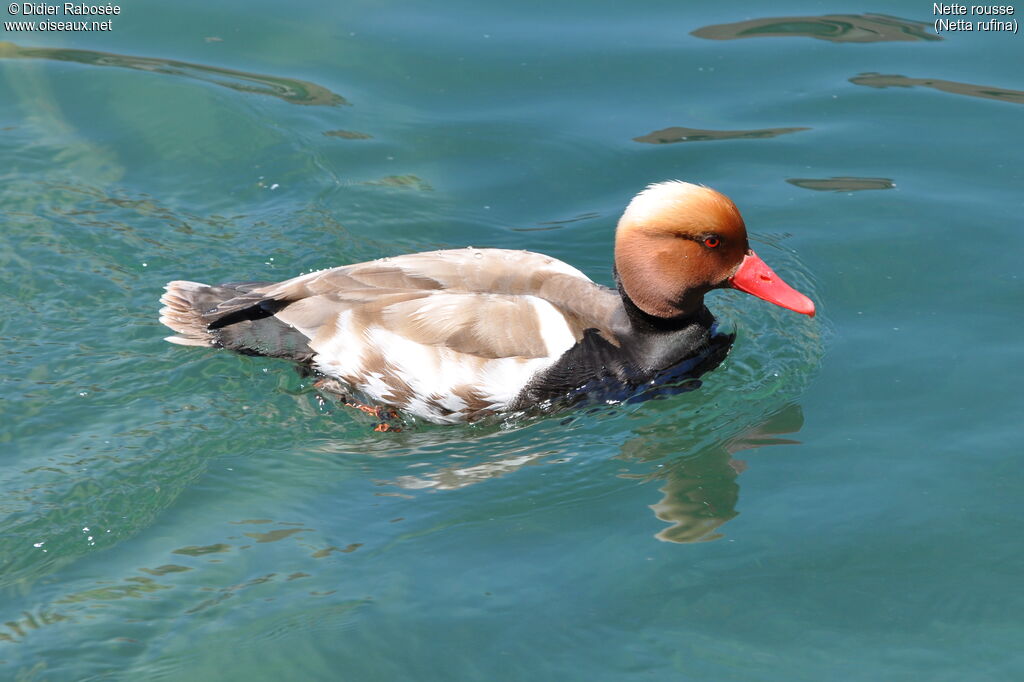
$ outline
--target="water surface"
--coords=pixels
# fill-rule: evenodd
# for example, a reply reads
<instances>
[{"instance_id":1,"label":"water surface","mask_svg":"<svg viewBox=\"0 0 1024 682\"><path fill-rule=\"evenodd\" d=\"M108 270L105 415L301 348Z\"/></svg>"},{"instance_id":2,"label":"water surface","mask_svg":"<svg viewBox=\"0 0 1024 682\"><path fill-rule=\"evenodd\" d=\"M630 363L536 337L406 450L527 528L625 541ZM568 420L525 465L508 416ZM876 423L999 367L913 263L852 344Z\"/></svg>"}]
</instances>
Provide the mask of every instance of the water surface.
<instances>
[{"instance_id":1,"label":"water surface","mask_svg":"<svg viewBox=\"0 0 1024 682\"><path fill-rule=\"evenodd\" d=\"M0 289L3 293L0 503L0 678L21 680L536 679L625 680L1007 680L1023 675L1019 468L1022 281L1021 38L1010 34L933 34L931 4L853 5L678 3L470 3L185 3L125 6L109 33L3 33L0 40ZM659 400L512 423L374 433L372 420L317 398L308 381L284 362L171 346L155 317L166 280L282 279L308 270L412 251L471 245L542 250L609 284L614 223L628 199L647 183L672 178L708 183L736 199L762 257L818 303L820 315L809 320L735 292L714 292L708 304L738 339L728 359L697 390Z\"/></svg>"}]
</instances>

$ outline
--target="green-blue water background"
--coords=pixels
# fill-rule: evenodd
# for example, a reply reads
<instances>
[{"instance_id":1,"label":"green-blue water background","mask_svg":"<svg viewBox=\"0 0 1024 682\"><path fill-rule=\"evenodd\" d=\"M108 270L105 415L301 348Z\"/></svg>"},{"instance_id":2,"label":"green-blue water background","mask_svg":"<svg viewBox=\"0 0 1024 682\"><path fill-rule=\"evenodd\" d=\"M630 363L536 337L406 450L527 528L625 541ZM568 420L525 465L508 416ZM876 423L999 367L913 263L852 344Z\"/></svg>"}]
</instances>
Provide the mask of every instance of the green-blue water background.
<instances>
[{"instance_id":1,"label":"green-blue water background","mask_svg":"<svg viewBox=\"0 0 1024 682\"><path fill-rule=\"evenodd\" d=\"M1005 33L932 33L932 3L627 3L199 2L126 4L108 33L3 33L0 37L0 362L0 678L16 680L569 680L1008 680L1024 676L1021 573L1021 317L1023 37ZM417 427L399 434L373 434L371 421L317 400L307 382L283 362L171 346L156 319L157 299L166 280L282 279L307 270L403 252L470 245L534 249L555 255L609 284L612 231L625 201L647 183L671 177L707 183L735 197L763 257L820 304L812 321L733 292L713 293L708 304L739 337L731 356L696 392L657 401L498 427Z\"/></svg>"}]
</instances>

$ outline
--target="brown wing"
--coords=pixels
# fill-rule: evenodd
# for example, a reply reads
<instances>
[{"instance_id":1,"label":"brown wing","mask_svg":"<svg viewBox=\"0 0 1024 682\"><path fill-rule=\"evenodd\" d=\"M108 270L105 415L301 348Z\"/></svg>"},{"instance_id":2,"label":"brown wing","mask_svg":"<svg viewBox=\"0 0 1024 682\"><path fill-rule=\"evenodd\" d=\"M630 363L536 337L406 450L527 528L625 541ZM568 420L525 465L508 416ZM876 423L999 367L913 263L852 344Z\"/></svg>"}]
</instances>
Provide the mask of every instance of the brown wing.
<instances>
[{"instance_id":1,"label":"brown wing","mask_svg":"<svg viewBox=\"0 0 1024 682\"><path fill-rule=\"evenodd\" d=\"M622 304L614 291L598 286L574 268L552 258L529 252L488 249L461 249L408 255L325 270L262 287L223 303L209 313L212 328L223 327L259 309L296 328L311 339L309 346L315 350L331 345L340 319L364 329L380 327L420 344L445 348L483 358L517 357L537 358L561 351L566 332L578 341L586 328L595 328L615 343L614 319Z\"/></svg>"}]
</instances>

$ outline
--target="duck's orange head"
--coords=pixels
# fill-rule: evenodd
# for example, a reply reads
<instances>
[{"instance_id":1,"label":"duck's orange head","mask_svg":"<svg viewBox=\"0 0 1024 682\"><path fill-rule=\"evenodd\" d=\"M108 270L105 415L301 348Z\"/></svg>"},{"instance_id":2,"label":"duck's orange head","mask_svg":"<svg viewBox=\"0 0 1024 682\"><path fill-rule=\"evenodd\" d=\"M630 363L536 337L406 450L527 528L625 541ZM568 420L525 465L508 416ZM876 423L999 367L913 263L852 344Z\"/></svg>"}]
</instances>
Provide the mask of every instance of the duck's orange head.
<instances>
[{"instance_id":1,"label":"duck's orange head","mask_svg":"<svg viewBox=\"0 0 1024 682\"><path fill-rule=\"evenodd\" d=\"M700 309L705 294L713 288L732 287L794 311L813 316L815 311L813 301L789 286L762 261L749 247L744 221L735 205L728 197L710 188L679 181L671 181L651 185L632 200L618 223L615 245L615 265L622 288L636 306L649 315L666 319L690 314Z\"/></svg>"}]
</instances>

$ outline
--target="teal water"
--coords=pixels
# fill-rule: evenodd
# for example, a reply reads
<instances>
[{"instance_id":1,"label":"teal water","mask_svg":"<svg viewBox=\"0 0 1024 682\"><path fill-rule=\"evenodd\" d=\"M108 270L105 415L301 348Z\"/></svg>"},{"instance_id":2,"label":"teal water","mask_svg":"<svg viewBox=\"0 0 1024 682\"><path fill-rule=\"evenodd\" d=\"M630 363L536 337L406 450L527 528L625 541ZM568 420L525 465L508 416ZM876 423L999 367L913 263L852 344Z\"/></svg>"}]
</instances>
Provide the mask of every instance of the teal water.
<instances>
[{"instance_id":1,"label":"teal water","mask_svg":"<svg viewBox=\"0 0 1024 682\"><path fill-rule=\"evenodd\" d=\"M0 678L15 680L1009 680L1024 677L1022 571L1019 367L1024 366L1020 142L1024 128L1023 37L991 33L933 33L931 3L898 2L884 8L833 4L615 3L321 2L187 2L125 6L108 33L3 33L0 37L0 340L2 347L0 498ZM669 178L704 182L734 197L765 260L819 304L813 321L734 292L713 293L708 305L739 336L730 357L694 392L661 400L514 423L373 433L372 421L318 400L309 383L284 362L171 346L155 317L166 280L282 279L308 270L406 252L472 244L549 252L609 284L613 225L628 199L647 183Z\"/></svg>"}]
</instances>

